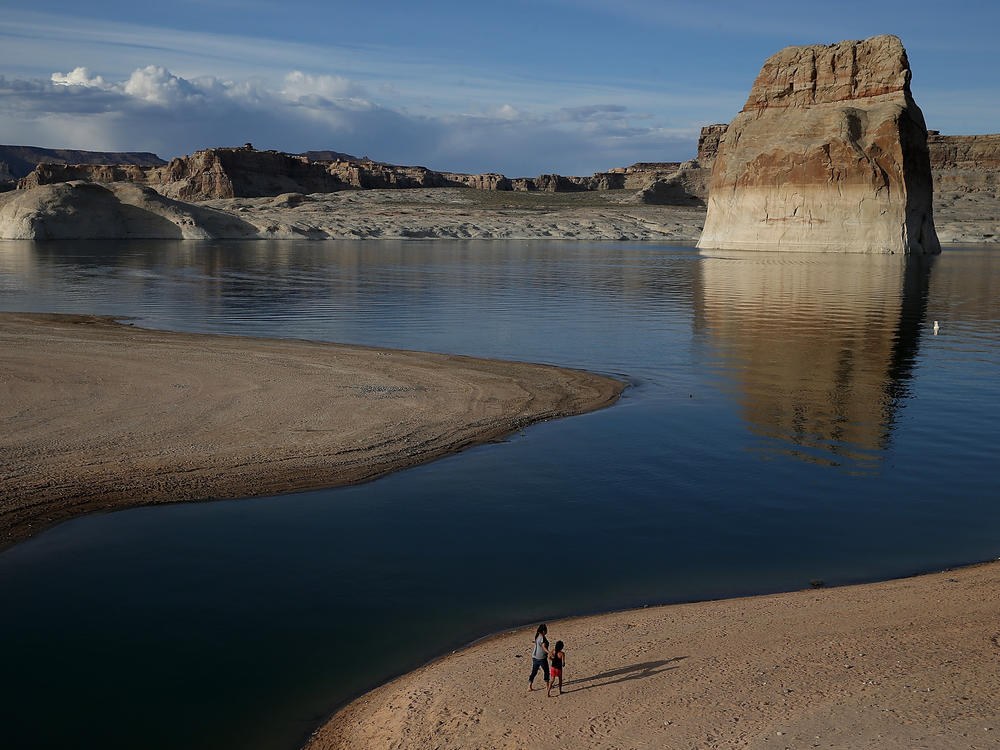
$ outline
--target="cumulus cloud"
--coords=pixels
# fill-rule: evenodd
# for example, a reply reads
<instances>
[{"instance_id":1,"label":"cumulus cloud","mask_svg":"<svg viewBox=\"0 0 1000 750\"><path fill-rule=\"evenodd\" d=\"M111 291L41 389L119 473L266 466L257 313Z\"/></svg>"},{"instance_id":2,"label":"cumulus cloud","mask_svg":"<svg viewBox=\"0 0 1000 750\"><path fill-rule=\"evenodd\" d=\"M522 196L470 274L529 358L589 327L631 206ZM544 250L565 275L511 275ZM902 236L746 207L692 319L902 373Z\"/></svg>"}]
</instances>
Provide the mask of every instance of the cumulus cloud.
<instances>
[{"instance_id":1,"label":"cumulus cloud","mask_svg":"<svg viewBox=\"0 0 1000 750\"><path fill-rule=\"evenodd\" d=\"M343 76L290 71L277 86L253 80L227 81L212 77L184 78L161 66L151 65L134 70L126 80L110 81L84 67L52 74L50 80L8 80L0 75L0 124L8 142L105 150L152 150L167 158L214 145L230 145L252 140L258 147L293 151L329 148L398 163L423 164L441 169L476 172L497 170L514 177L554 171L566 174L581 174L642 160L669 160L693 157L698 126L671 131L657 126L647 115L613 103L590 104L534 113L508 104L482 108L478 114L415 113L370 94L362 85Z\"/></svg>"},{"instance_id":2,"label":"cumulus cloud","mask_svg":"<svg viewBox=\"0 0 1000 750\"><path fill-rule=\"evenodd\" d=\"M205 96L196 84L174 75L163 67L151 65L134 71L122 87L125 95L151 104L162 105L199 104L204 101ZM207 87L211 88L215 80L210 80Z\"/></svg>"},{"instance_id":3,"label":"cumulus cloud","mask_svg":"<svg viewBox=\"0 0 1000 750\"><path fill-rule=\"evenodd\" d=\"M107 84L101 76L92 76L89 69L85 67L77 67L68 73L64 74L60 72L53 73L50 80L54 83L59 85L91 87L96 88L107 88Z\"/></svg>"}]
</instances>

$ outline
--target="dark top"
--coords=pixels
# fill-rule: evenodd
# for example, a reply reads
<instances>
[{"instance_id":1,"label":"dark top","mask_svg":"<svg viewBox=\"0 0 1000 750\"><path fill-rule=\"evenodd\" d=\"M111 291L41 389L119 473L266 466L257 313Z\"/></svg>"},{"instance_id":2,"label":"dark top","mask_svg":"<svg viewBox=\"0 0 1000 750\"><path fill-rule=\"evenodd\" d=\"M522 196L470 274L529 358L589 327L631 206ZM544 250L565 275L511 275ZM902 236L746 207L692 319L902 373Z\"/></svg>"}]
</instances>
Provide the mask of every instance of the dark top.
<instances>
[{"instance_id":1,"label":"dark top","mask_svg":"<svg viewBox=\"0 0 1000 750\"><path fill-rule=\"evenodd\" d=\"M551 659L552 668L557 669L562 669L562 658L558 654L559 652L552 654Z\"/></svg>"}]
</instances>

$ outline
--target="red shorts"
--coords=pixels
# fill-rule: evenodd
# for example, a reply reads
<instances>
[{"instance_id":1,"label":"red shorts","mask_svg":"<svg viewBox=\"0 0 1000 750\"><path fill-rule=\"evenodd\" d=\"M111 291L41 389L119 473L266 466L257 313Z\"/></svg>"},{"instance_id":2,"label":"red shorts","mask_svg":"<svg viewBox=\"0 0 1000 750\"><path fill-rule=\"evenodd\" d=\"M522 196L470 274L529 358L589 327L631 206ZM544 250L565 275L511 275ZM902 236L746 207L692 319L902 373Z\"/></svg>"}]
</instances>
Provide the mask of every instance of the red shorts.
<instances>
[{"instance_id":1,"label":"red shorts","mask_svg":"<svg viewBox=\"0 0 1000 750\"><path fill-rule=\"evenodd\" d=\"M560 668L553 668L549 671L551 671L551 675L554 677L561 677L562 675L562 669Z\"/></svg>"}]
</instances>

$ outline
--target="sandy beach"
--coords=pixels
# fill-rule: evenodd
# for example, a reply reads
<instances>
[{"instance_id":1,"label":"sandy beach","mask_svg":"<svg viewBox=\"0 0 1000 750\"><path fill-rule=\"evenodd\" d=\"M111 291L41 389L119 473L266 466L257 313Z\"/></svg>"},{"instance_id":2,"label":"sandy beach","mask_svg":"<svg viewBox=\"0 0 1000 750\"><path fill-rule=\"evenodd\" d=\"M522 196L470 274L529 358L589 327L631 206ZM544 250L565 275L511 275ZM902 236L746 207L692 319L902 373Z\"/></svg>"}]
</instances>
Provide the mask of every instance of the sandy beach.
<instances>
[{"instance_id":1,"label":"sandy beach","mask_svg":"<svg viewBox=\"0 0 1000 750\"><path fill-rule=\"evenodd\" d=\"M540 676L535 693L526 691L534 626L489 638L376 689L339 711L308 743L309 750L340 748L869 748L996 748L1000 742L1000 623L1000 562L872 584L642 609L549 623L549 642L566 641L565 691L547 698Z\"/></svg>"},{"instance_id":2,"label":"sandy beach","mask_svg":"<svg viewBox=\"0 0 1000 750\"><path fill-rule=\"evenodd\" d=\"M200 335L144 330L94 316L0 313L0 466L0 549L77 514L155 503L273 494L357 483L500 438L535 422L586 412L613 403L625 387L621 381L570 369L456 356L298 341Z\"/></svg>"}]
</instances>

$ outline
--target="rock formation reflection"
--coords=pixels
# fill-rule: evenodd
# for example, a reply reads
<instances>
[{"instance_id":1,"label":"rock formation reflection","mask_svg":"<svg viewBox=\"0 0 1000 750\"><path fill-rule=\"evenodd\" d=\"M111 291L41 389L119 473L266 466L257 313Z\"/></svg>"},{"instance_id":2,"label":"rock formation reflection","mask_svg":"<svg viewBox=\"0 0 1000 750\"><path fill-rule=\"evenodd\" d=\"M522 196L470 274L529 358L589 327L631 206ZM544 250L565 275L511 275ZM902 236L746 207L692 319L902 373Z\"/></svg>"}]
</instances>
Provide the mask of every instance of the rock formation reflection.
<instances>
[{"instance_id":1,"label":"rock formation reflection","mask_svg":"<svg viewBox=\"0 0 1000 750\"><path fill-rule=\"evenodd\" d=\"M735 390L743 418L752 432L767 439L767 450L778 450L808 460L838 465L847 463L859 468L877 463L889 446L900 409L907 396L926 309L932 259L914 257L714 252L703 256L694 291L696 331L712 345L713 367Z\"/></svg>"}]
</instances>

